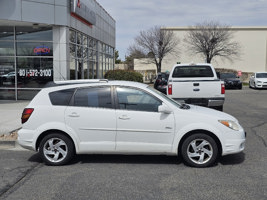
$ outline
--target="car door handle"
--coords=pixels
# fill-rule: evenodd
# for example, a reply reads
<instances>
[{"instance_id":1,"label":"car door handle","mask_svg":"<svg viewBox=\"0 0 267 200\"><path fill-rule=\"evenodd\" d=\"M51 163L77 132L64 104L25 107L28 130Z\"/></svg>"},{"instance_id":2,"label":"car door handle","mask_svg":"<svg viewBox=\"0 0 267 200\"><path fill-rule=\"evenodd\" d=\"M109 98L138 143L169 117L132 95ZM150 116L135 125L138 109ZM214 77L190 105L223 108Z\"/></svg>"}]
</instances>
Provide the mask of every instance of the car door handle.
<instances>
[{"instance_id":1,"label":"car door handle","mask_svg":"<svg viewBox=\"0 0 267 200\"><path fill-rule=\"evenodd\" d=\"M119 119L124 120L129 120L131 118L126 115L122 115L124 116L120 116Z\"/></svg>"},{"instance_id":2,"label":"car door handle","mask_svg":"<svg viewBox=\"0 0 267 200\"><path fill-rule=\"evenodd\" d=\"M193 91L200 91L200 89L193 89Z\"/></svg>"},{"instance_id":3,"label":"car door handle","mask_svg":"<svg viewBox=\"0 0 267 200\"><path fill-rule=\"evenodd\" d=\"M74 112L74 113L69 114L68 116L71 117L80 117L80 115Z\"/></svg>"}]
</instances>

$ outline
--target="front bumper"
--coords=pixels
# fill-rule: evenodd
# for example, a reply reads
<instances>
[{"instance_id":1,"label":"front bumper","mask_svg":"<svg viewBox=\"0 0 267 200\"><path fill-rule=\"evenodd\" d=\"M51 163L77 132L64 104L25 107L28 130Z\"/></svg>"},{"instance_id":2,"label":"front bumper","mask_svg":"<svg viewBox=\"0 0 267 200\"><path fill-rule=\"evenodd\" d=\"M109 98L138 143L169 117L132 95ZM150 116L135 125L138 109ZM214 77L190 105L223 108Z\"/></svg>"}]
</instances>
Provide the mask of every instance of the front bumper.
<instances>
[{"instance_id":1,"label":"front bumper","mask_svg":"<svg viewBox=\"0 0 267 200\"><path fill-rule=\"evenodd\" d=\"M256 86L256 88L267 88L267 83L258 83L254 86Z\"/></svg>"},{"instance_id":2,"label":"front bumper","mask_svg":"<svg viewBox=\"0 0 267 200\"><path fill-rule=\"evenodd\" d=\"M226 155L238 153L242 152L245 148L246 136L246 132L242 131L238 132L240 133L231 133L234 134L240 135L233 139L226 139L223 146L223 150L222 155Z\"/></svg>"}]
</instances>

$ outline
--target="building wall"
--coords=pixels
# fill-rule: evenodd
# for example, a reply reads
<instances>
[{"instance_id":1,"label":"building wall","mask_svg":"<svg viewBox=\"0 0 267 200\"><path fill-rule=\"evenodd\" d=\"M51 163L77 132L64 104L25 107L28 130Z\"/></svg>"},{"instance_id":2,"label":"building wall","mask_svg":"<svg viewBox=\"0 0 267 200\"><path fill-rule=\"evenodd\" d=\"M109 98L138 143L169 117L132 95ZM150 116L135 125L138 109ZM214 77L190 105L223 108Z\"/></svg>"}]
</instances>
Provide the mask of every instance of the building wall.
<instances>
[{"instance_id":1,"label":"building wall","mask_svg":"<svg viewBox=\"0 0 267 200\"><path fill-rule=\"evenodd\" d=\"M69 10L70 5L70 1L66 0L0 0L0 19L12 20L17 21L37 23L41 23L61 25L67 25L70 18L67 11Z\"/></svg>"},{"instance_id":2,"label":"building wall","mask_svg":"<svg viewBox=\"0 0 267 200\"><path fill-rule=\"evenodd\" d=\"M231 27L234 32L234 36L233 40L239 42L241 46L241 55L239 60L235 60L232 62L225 59L223 60L218 57L213 58L212 63L215 68L219 68L234 69L238 71L246 72L267 71L267 27ZM187 50L183 40L190 28L184 27L168 27L164 29L175 31L174 32L180 42L177 47L180 53L176 55L169 55L164 58L162 65L162 72L170 71L174 65L178 62L185 63L195 62L196 63L201 63L205 62L205 58L198 55L191 55ZM146 71L149 70L156 70L155 64L149 64L143 59L135 59L134 65L134 69L139 71L142 70Z\"/></svg>"},{"instance_id":3,"label":"building wall","mask_svg":"<svg viewBox=\"0 0 267 200\"><path fill-rule=\"evenodd\" d=\"M217 57L213 58L212 63L215 68L222 68L240 70L244 72L267 71L267 45L266 47L267 41L267 27L232 27L232 31L234 31L234 36L233 41L239 42L241 46L241 54L240 59L236 60L232 62L228 60ZM163 70L169 70L171 66L178 62L185 63L192 62L205 62L205 58L198 55L193 56L186 50L186 46L184 45L183 40L187 33L188 28L181 28L165 28L168 30L173 30L176 35L180 40L180 44L177 48L181 51L179 55L170 55L164 59Z\"/></svg>"}]
</instances>

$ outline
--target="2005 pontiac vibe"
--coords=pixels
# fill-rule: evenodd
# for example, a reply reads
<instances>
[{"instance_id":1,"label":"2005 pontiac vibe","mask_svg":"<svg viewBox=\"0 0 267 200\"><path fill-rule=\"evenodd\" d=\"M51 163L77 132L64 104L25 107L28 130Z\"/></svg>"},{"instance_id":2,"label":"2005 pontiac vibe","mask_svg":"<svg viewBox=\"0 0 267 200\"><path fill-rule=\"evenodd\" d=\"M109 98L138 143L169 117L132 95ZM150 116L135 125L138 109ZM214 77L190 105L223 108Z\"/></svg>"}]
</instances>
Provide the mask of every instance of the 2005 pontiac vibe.
<instances>
[{"instance_id":1,"label":"2005 pontiac vibe","mask_svg":"<svg viewBox=\"0 0 267 200\"><path fill-rule=\"evenodd\" d=\"M193 105L180 104L147 85L134 82L99 80L81 80L79 81L60 82L56 86L42 89L24 110L22 114L23 127L18 133L18 141L21 146L38 152L45 163L49 165L62 165L68 163L75 154L148 154L181 155L186 165L197 167L205 167L213 165L219 156L238 153L244 150L245 144L245 132L236 118L225 113L211 109Z\"/></svg>"}]
</instances>

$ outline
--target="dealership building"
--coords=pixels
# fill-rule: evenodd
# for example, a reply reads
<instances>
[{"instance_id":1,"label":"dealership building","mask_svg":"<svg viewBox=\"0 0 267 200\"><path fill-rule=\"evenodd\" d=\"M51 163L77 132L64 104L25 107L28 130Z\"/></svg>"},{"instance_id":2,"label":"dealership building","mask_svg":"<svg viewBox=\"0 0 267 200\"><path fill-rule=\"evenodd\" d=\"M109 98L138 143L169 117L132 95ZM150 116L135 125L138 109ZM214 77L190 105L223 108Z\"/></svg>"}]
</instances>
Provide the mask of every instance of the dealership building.
<instances>
[{"instance_id":1,"label":"dealership building","mask_svg":"<svg viewBox=\"0 0 267 200\"><path fill-rule=\"evenodd\" d=\"M96 0L0 0L0 99L17 100L25 100L32 99L36 93L50 81L102 78L103 78L106 71L114 69L114 62L116 22Z\"/></svg>"}]
</instances>

